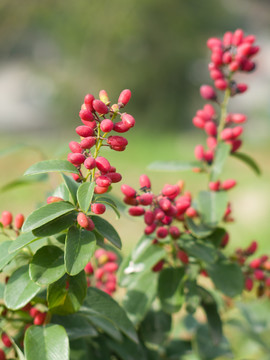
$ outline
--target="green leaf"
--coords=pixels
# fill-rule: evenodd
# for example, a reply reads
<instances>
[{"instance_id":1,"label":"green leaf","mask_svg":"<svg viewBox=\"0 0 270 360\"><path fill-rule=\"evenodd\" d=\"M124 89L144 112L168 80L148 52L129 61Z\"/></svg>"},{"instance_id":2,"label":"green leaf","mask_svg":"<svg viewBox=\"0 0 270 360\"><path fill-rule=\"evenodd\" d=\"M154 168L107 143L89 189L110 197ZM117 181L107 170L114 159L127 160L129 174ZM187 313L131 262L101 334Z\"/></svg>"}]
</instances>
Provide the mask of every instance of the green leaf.
<instances>
[{"instance_id":1,"label":"green leaf","mask_svg":"<svg viewBox=\"0 0 270 360\"><path fill-rule=\"evenodd\" d=\"M171 172L178 171L183 171L192 170L195 168L202 168L202 164L203 163L194 161L190 162L172 161L155 161L148 166L148 169L152 170L161 171L173 171Z\"/></svg>"},{"instance_id":2,"label":"green leaf","mask_svg":"<svg viewBox=\"0 0 270 360\"><path fill-rule=\"evenodd\" d=\"M9 240L0 243L0 255L1 253L0 262L0 272L17 254L17 252L13 252L12 255L9 251L9 247L13 245L14 241Z\"/></svg>"},{"instance_id":3,"label":"green leaf","mask_svg":"<svg viewBox=\"0 0 270 360\"><path fill-rule=\"evenodd\" d=\"M198 201L199 211L202 216L202 222L210 227L216 227L223 217L227 206L228 199L227 192L225 191L213 192L215 191L201 191L199 194Z\"/></svg>"},{"instance_id":4,"label":"green leaf","mask_svg":"<svg viewBox=\"0 0 270 360\"><path fill-rule=\"evenodd\" d=\"M211 168L210 181L214 182L218 180L225 164L226 160L230 153L231 147L230 145L224 142L219 142L215 150L215 155L213 163Z\"/></svg>"},{"instance_id":5,"label":"green leaf","mask_svg":"<svg viewBox=\"0 0 270 360\"><path fill-rule=\"evenodd\" d=\"M213 245L217 248L219 248L226 233L226 230L222 228L216 228L216 230L209 236L204 240L213 243Z\"/></svg>"},{"instance_id":6,"label":"green leaf","mask_svg":"<svg viewBox=\"0 0 270 360\"><path fill-rule=\"evenodd\" d=\"M63 326L50 324L45 326L32 326L27 329L25 336L24 345L25 349L25 353L27 360L69 360L69 344L68 337L65 330Z\"/></svg>"},{"instance_id":7,"label":"green leaf","mask_svg":"<svg viewBox=\"0 0 270 360\"><path fill-rule=\"evenodd\" d=\"M171 331L172 319L171 315L166 313L161 310L157 311L150 310L145 317L143 321L140 326L139 330L140 338L142 338L144 342L161 345L166 339L167 335Z\"/></svg>"},{"instance_id":8,"label":"green leaf","mask_svg":"<svg viewBox=\"0 0 270 360\"><path fill-rule=\"evenodd\" d=\"M145 353L141 345L136 344L127 338L125 336L121 342L122 343L116 342L110 339L106 339L106 347L108 347L113 353L117 354L120 358L120 359L129 360L139 360L137 359L143 360L147 360Z\"/></svg>"},{"instance_id":9,"label":"green leaf","mask_svg":"<svg viewBox=\"0 0 270 360\"><path fill-rule=\"evenodd\" d=\"M189 354L192 352L192 346L191 341L185 340L172 339L166 346L166 355L167 355L166 359L171 360L180 360L182 356Z\"/></svg>"},{"instance_id":10,"label":"green leaf","mask_svg":"<svg viewBox=\"0 0 270 360\"><path fill-rule=\"evenodd\" d=\"M29 244L39 239L31 232L28 232L26 233L22 233L13 241L12 242L8 250L10 252L8 253L13 253L23 248ZM0 251L2 255L2 251L0 249Z\"/></svg>"},{"instance_id":11,"label":"green leaf","mask_svg":"<svg viewBox=\"0 0 270 360\"><path fill-rule=\"evenodd\" d=\"M248 155L240 152L235 152L231 154L234 157L243 162L251 168L257 175L261 175L261 170L259 166L258 165L255 160Z\"/></svg>"},{"instance_id":12,"label":"green leaf","mask_svg":"<svg viewBox=\"0 0 270 360\"><path fill-rule=\"evenodd\" d=\"M65 183L62 183L53 191L52 196L54 196L59 197L65 200L65 201L69 201L69 192Z\"/></svg>"},{"instance_id":13,"label":"green leaf","mask_svg":"<svg viewBox=\"0 0 270 360\"><path fill-rule=\"evenodd\" d=\"M218 308L215 300L211 293L209 292L205 289L199 286L198 287L198 292L200 293L201 297L201 305L203 308L206 314L209 327L213 343L218 344L222 339L223 334L222 327L222 323L218 312Z\"/></svg>"},{"instance_id":14,"label":"green leaf","mask_svg":"<svg viewBox=\"0 0 270 360\"><path fill-rule=\"evenodd\" d=\"M201 298L199 294L196 282L196 280L188 280L185 285L185 290L186 288L185 295L185 303L186 301L185 307L187 311L189 314L193 314L198 308L200 304Z\"/></svg>"},{"instance_id":15,"label":"green leaf","mask_svg":"<svg viewBox=\"0 0 270 360\"><path fill-rule=\"evenodd\" d=\"M21 308L27 304L40 290L40 286L35 283L30 279L29 274L29 269L28 265L24 265L26 266L21 267L14 272L9 279L7 284L5 288L4 296L4 300L8 308L13 310L17 310Z\"/></svg>"},{"instance_id":16,"label":"green leaf","mask_svg":"<svg viewBox=\"0 0 270 360\"><path fill-rule=\"evenodd\" d=\"M13 339L12 344L13 342L13 347L14 347L16 352L18 356L18 359L21 360L26 360L26 359L23 353L17 345Z\"/></svg>"},{"instance_id":17,"label":"green leaf","mask_svg":"<svg viewBox=\"0 0 270 360\"><path fill-rule=\"evenodd\" d=\"M223 336L221 341L217 344L214 343L211 337L210 331L207 325L200 325L198 329L197 330L195 341L197 346L196 346L200 360L210 360L218 358L222 356L226 356L225 359L232 358L233 358L233 354L232 354L228 340Z\"/></svg>"},{"instance_id":18,"label":"green leaf","mask_svg":"<svg viewBox=\"0 0 270 360\"><path fill-rule=\"evenodd\" d=\"M97 197L95 200L96 203L102 203L109 206L115 213L117 217L118 220L120 218L120 214L117 208L117 205L116 204L111 198L107 197Z\"/></svg>"},{"instance_id":19,"label":"green leaf","mask_svg":"<svg viewBox=\"0 0 270 360\"><path fill-rule=\"evenodd\" d=\"M65 265L67 273L72 276L77 274L84 269L86 265L90 260L94 253L96 245L95 237L94 233L81 228L79 229L74 226L69 229L66 240L65 245Z\"/></svg>"},{"instance_id":20,"label":"green leaf","mask_svg":"<svg viewBox=\"0 0 270 360\"><path fill-rule=\"evenodd\" d=\"M57 218L58 218L63 215L71 212L74 210L74 206L67 202L61 201L45 205L31 213L24 222L22 230L24 232L28 232L40 227Z\"/></svg>"},{"instance_id":21,"label":"green leaf","mask_svg":"<svg viewBox=\"0 0 270 360\"><path fill-rule=\"evenodd\" d=\"M218 255L217 251L213 245L205 240L203 241L199 239L195 239L188 236L184 236L176 242L188 253L188 254L207 263L213 263L217 259Z\"/></svg>"},{"instance_id":22,"label":"green leaf","mask_svg":"<svg viewBox=\"0 0 270 360\"><path fill-rule=\"evenodd\" d=\"M209 226L202 224L197 224L192 220L194 219L190 218L186 217L186 220L188 227L192 234L194 236L197 238L205 238L212 234L214 230L214 229L209 227Z\"/></svg>"},{"instance_id":23,"label":"green leaf","mask_svg":"<svg viewBox=\"0 0 270 360\"><path fill-rule=\"evenodd\" d=\"M74 173L79 175L79 172L77 168L67 160L45 160L32 165L32 166L28 168L24 174L24 176L32 175L51 172L63 172Z\"/></svg>"},{"instance_id":24,"label":"green leaf","mask_svg":"<svg viewBox=\"0 0 270 360\"><path fill-rule=\"evenodd\" d=\"M98 333L96 330L85 317L79 314L70 314L72 315L61 316L57 315L53 315L51 322L60 325L64 327L70 340L75 340L84 337L94 337L98 335Z\"/></svg>"},{"instance_id":25,"label":"green leaf","mask_svg":"<svg viewBox=\"0 0 270 360\"><path fill-rule=\"evenodd\" d=\"M128 337L134 342L138 342L137 335L133 325L127 316L124 310L120 307L116 301L112 299L109 295L102 291L96 288L90 287L87 290L87 296L83 305L80 310L81 313L93 315L100 315L110 320Z\"/></svg>"},{"instance_id":26,"label":"green leaf","mask_svg":"<svg viewBox=\"0 0 270 360\"><path fill-rule=\"evenodd\" d=\"M113 226L106 220L98 216L93 215L91 217L95 225L95 230L97 231L109 241L118 248L121 249L122 245L121 240L117 232Z\"/></svg>"},{"instance_id":27,"label":"green leaf","mask_svg":"<svg viewBox=\"0 0 270 360\"><path fill-rule=\"evenodd\" d=\"M35 253L29 266L29 271L30 277L33 281L39 285L48 285L56 281L62 277L65 273L64 258L64 253L58 246L49 245L41 248Z\"/></svg>"},{"instance_id":28,"label":"green leaf","mask_svg":"<svg viewBox=\"0 0 270 360\"><path fill-rule=\"evenodd\" d=\"M123 300L123 306L132 322L136 325L142 321L150 307L156 296L157 290L157 282L158 274L152 271L143 272L143 273L136 277L136 281L132 282Z\"/></svg>"},{"instance_id":29,"label":"green leaf","mask_svg":"<svg viewBox=\"0 0 270 360\"><path fill-rule=\"evenodd\" d=\"M160 273L158 285L158 294L161 304L163 311L164 311L170 314L178 311L181 307L183 303L184 299L184 294L183 296L184 289L184 285L183 280L185 273L185 268L164 268Z\"/></svg>"},{"instance_id":30,"label":"green leaf","mask_svg":"<svg viewBox=\"0 0 270 360\"><path fill-rule=\"evenodd\" d=\"M84 315L100 332L100 329L109 336L116 341L121 342L123 338L122 334L121 333L116 324L115 324L109 319L104 316L96 314L84 314Z\"/></svg>"},{"instance_id":31,"label":"green leaf","mask_svg":"<svg viewBox=\"0 0 270 360\"><path fill-rule=\"evenodd\" d=\"M94 193L95 182L85 182L80 185L77 191L77 197L79 204L80 208L84 213L88 212Z\"/></svg>"},{"instance_id":32,"label":"green leaf","mask_svg":"<svg viewBox=\"0 0 270 360\"><path fill-rule=\"evenodd\" d=\"M72 277L65 275L55 283L49 285L47 296L49 309L55 314L64 315L74 313L78 311L85 298L87 286L86 281L86 277L84 271Z\"/></svg>"},{"instance_id":33,"label":"green leaf","mask_svg":"<svg viewBox=\"0 0 270 360\"><path fill-rule=\"evenodd\" d=\"M28 178L22 177L16 179L4 185L0 188L0 192L3 192L11 190L20 186L28 185L33 183L46 181L48 178L47 174L41 174L33 176L32 176Z\"/></svg>"},{"instance_id":34,"label":"green leaf","mask_svg":"<svg viewBox=\"0 0 270 360\"><path fill-rule=\"evenodd\" d=\"M214 283L217 289L218 289L226 295L230 297L233 297L242 293L244 285L244 280L242 271L240 267L236 264L230 262L226 260L220 259L219 261L213 264L207 264L207 271L209 275Z\"/></svg>"},{"instance_id":35,"label":"green leaf","mask_svg":"<svg viewBox=\"0 0 270 360\"><path fill-rule=\"evenodd\" d=\"M40 237L45 237L57 234L62 231L67 229L74 224L77 218L78 213L77 211L73 211L71 212L63 215L41 226L37 228L32 231L35 236Z\"/></svg>"},{"instance_id":36,"label":"green leaf","mask_svg":"<svg viewBox=\"0 0 270 360\"><path fill-rule=\"evenodd\" d=\"M74 204L76 205L77 203L77 192L80 185L80 184L76 182L73 178L64 174L62 174L62 176L64 180L68 190L70 194Z\"/></svg>"}]
</instances>

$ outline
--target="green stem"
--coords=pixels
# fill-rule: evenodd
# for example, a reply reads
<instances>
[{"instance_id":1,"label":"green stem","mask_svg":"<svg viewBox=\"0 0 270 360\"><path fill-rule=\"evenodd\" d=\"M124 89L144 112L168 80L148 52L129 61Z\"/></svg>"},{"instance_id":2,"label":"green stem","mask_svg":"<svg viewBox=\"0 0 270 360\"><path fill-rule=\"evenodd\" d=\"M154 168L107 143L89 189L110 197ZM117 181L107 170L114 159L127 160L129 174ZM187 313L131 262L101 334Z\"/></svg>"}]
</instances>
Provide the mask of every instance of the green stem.
<instances>
[{"instance_id":1,"label":"green stem","mask_svg":"<svg viewBox=\"0 0 270 360\"><path fill-rule=\"evenodd\" d=\"M221 133L224 128L226 124L227 110L228 103L230 98L230 90L228 87L225 92L224 98L222 103L221 104L221 109L220 120L218 128L218 132L217 139L218 142L221 141Z\"/></svg>"}]
</instances>

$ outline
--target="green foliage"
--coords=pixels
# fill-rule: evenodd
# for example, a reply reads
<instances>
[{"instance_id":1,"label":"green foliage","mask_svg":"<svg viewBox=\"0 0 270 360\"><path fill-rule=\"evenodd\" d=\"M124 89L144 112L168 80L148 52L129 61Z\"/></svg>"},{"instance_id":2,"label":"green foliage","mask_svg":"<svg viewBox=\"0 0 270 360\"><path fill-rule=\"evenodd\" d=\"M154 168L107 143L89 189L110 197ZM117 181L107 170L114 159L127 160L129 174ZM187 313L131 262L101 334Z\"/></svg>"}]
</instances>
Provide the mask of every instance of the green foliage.
<instances>
[{"instance_id":1,"label":"green foliage","mask_svg":"<svg viewBox=\"0 0 270 360\"><path fill-rule=\"evenodd\" d=\"M72 173L79 174L77 168L68 161L66 160L45 160L40 162L39 162L31 166L25 171L24 175L26 176L52 172L67 172Z\"/></svg>"},{"instance_id":2,"label":"green foliage","mask_svg":"<svg viewBox=\"0 0 270 360\"><path fill-rule=\"evenodd\" d=\"M95 231L97 231L99 233L114 245L118 248L121 249L122 245L121 240L117 232L113 226L106 220L98 216L94 215L91 217L95 225Z\"/></svg>"},{"instance_id":3,"label":"green foliage","mask_svg":"<svg viewBox=\"0 0 270 360\"><path fill-rule=\"evenodd\" d=\"M27 360L36 360L37 358L41 360L69 360L69 344L68 337L65 330L62 326L49 324L44 327L36 326L32 326L26 331L24 344L25 348L25 353Z\"/></svg>"}]
</instances>

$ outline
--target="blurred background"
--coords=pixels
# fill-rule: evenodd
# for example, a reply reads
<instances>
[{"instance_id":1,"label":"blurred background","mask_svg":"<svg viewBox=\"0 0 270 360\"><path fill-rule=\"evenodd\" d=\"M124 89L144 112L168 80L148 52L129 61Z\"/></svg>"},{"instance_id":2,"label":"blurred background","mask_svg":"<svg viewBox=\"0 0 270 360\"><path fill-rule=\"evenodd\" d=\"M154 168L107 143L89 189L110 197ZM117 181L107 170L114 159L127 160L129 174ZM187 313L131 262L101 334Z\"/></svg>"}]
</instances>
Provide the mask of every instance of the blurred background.
<instances>
[{"instance_id":1,"label":"blurred background","mask_svg":"<svg viewBox=\"0 0 270 360\"><path fill-rule=\"evenodd\" d=\"M234 177L240 185L231 192L233 215L237 221L228 226L231 236L228 252L238 246L245 246L255 239L260 243L259 253L270 253L269 235L270 231L270 163L269 159L270 145L270 105L269 98L270 82L269 1L235 0L169 0L165 1L157 0L75 0L49 0L37 1L1 0L0 7L0 173L0 209L27 215L35 209L37 203L44 202L46 198L44 192L49 193L60 180L59 175L52 175L48 182L27 186L20 178L26 169L35 162L48 158L65 158L69 151L68 146L70 140L79 140L73 129L80 124L78 113L85 94L90 92L97 96L100 89L106 89L113 102L117 101L120 92L127 87L132 90L132 99L126 110L136 118L136 127L126 134L130 144L124 153L112 152L107 157L123 176L123 182L138 188L139 174L146 173L152 178L154 191L159 191L164 183L174 183L180 179L186 180L186 189L195 193L208 183L203 175L191 173L173 173L152 172L146 167L155 160L194 160L193 149L197 143L205 144L205 135L199 130L192 127L192 117L204 103L199 94L199 88L202 83L212 84L208 74L209 51L206 46L206 38L214 36L221 37L225 31L241 28L248 34L255 34L262 50L257 59L258 68L255 73L242 77L250 86L250 91L231 100L230 110L247 114L249 120L245 127L243 151L254 157L263 169L263 176L257 177L246 167L233 158L229 161L225 170L224 179ZM143 227L142 221L123 216L118 222L112 217L114 223L123 239L125 253L132 247ZM120 184L115 185L115 194L120 196Z\"/></svg>"}]
</instances>

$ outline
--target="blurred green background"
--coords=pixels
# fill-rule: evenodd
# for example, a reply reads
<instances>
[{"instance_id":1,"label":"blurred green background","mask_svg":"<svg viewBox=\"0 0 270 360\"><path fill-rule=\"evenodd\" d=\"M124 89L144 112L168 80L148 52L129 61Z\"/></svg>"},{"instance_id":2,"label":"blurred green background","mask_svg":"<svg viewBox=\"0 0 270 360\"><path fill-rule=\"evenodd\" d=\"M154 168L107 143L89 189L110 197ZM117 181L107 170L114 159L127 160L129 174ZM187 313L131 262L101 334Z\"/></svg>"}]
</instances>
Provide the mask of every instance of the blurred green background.
<instances>
[{"instance_id":1,"label":"blurred green background","mask_svg":"<svg viewBox=\"0 0 270 360\"><path fill-rule=\"evenodd\" d=\"M208 183L204 175L192 173L164 173L151 171L146 167L155 160L194 160L193 149L197 143L205 144L205 136L199 129L193 129L191 120L197 110L204 105L199 95L199 86L203 83L211 83L208 73L209 52L206 47L207 37L222 36L225 31L243 28L247 34L255 33L262 50L257 59L258 68L255 73L241 77L250 85L250 91L232 100L229 110L247 113L249 120L245 127L243 151L253 156L263 169L263 176L257 177L236 159L231 159L226 166L223 179L234 177L240 183L231 193L233 215L237 221L229 225L231 237L228 252L238 246L245 246L255 239L260 242L259 253L270 252L269 236L270 232L270 167L269 154L270 150L269 95L270 85L269 1L234 0L166 0L114 0L38 1L0 0L0 161L1 211L6 210L28 214L33 211L37 203L44 202L47 194L60 182L59 175L52 175L48 182L13 188L3 191L3 186L17 178L34 162L47 158L65 158L68 151L68 141L78 140L74 130L80 123L78 113L85 94L90 92L97 96L100 89L106 89L114 103L122 89L129 88L132 92L132 99L126 110L136 118L136 127L126 134L130 144L124 153L112 152L107 157L123 176L123 181L137 188L140 173L147 173L152 179L154 191L159 191L164 183L174 183L180 179L186 180L186 188L195 194ZM124 252L128 252L143 229L142 221L124 216L118 222L109 213L124 242ZM120 196L120 184L115 184L115 194ZM13 147L14 152L5 152L4 149Z\"/></svg>"}]
</instances>

